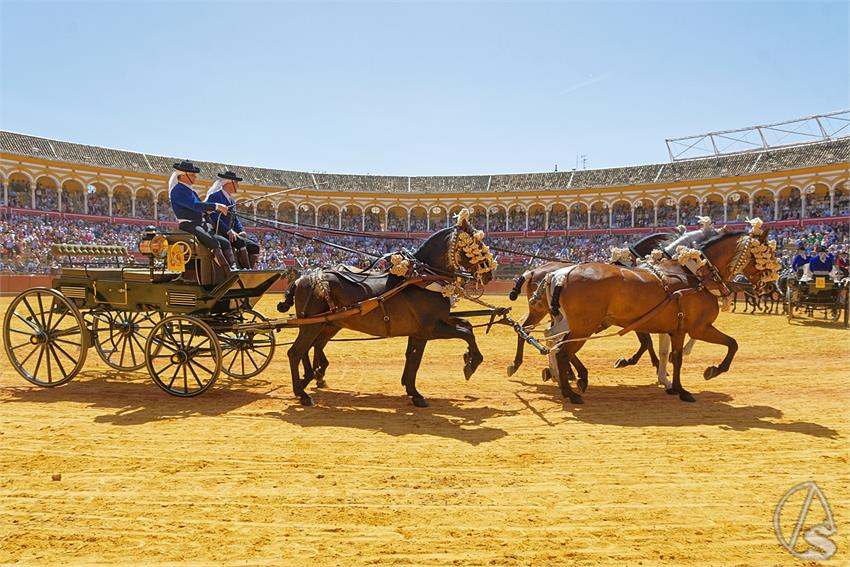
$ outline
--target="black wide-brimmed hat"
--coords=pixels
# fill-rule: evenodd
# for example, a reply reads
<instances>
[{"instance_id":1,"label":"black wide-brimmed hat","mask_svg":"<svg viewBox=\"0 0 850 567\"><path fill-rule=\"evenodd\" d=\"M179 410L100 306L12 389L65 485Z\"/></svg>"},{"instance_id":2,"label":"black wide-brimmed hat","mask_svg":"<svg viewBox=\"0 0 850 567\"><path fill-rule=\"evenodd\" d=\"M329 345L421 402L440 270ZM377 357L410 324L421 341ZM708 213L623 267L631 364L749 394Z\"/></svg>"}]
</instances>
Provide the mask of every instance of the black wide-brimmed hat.
<instances>
[{"instance_id":1,"label":"black wide-brimmed hat","mask_svg":"<svg viewBox=\"0 0 850 567\"><path fill-rule=\"evenodd\" d=\"M186 160L184 160L179 163L176 163L172 166L177 170L186 173L194 173L196 174L200 172L200 168L196 166L192 163Z\"/></svg>"},{"instance_id":2,"label":"black wide-brimmed hat","mask_svg":"<svg viewBox=\"0 0 850 567\"><path fill-rule=\"evenodd\" d=\"M217 176L222 179L239 182L243 181L243 178L240 177L235 173L231 171L227 171L224 173L218 173Z\"/></svg>"}]
</instances>

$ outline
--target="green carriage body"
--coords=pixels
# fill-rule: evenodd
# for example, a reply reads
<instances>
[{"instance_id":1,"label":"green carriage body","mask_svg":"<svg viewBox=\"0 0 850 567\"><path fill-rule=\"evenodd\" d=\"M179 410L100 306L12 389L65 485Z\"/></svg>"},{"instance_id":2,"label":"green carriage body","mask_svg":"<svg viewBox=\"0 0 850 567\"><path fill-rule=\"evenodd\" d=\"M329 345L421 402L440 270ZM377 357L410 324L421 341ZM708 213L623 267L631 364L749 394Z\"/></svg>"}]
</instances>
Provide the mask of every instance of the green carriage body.
<instances>
[{"instance_id":1,"label":"green carriage body","mask_svg":"<svg viewBox=\"0 0 850 567\"><path fill-rule=\"evenodd\" d=\"M198 395L212 386L221 372L238 379L254 377L270 364L275 345L274 330L265 324L268 320L252 308L283 275L281 271L265 270L234 271L229 277L213 263L210 252L185 233L157 233L146 231L140 249L147 251L147 264L133 261L124 246L54 245L53 254L66 259L65 265L56 268L51 288L33 288L18 295L10 305L3 323L4 348L16 370L28 381L41 386L57 386L68 382L82 367L88 349L94 347L101 359L115 370L130 371L146 368L156 384L170 394L183 397ZM190 256L180 270L169 270L162 254L150 253L150 241L153 236L162 239L164 250L182 241ZM96 258L101 262L79 261L80 257Z\"/></svg>"}]
</instances>

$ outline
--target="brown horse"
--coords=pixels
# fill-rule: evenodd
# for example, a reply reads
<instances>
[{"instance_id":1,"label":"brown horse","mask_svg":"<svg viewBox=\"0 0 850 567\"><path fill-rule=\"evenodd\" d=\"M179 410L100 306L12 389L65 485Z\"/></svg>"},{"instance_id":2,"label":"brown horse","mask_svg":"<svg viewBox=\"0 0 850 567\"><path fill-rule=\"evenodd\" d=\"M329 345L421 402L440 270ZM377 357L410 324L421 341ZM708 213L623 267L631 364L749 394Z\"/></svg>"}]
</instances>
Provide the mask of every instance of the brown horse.
<instances>
[{"instance_id":1,"label":"brown horse","mask_svg":"<svg viewBox=\"0 0 850 567\"><path fill-rule=\"evenodd\" d=\"M408 336L406 360L401 380L415 407L427 407L427 400L416 390L416 376L427 342L434 339L460 339L466 341L469 349L464 356L464 375L468 380L484 359L477 346L471 324L467 320L450 315L451 302L448 297L456 279L465 274L484 285L491 279L495 263L482 241L483 233L474 230L465 214L460 214L457 225L442 230L429 237L417 251L407 257L414 275L427 275L431 284L428 289L410 284L380 303L380 309L334 320L299 326L297 337L288 352L294 393L304 405L312 405L312 399L305 389L313 376L299 378L298 367L312 347L319 354L331 338L344 328L379 337ZM357 274L342 270L322 270L301 276L287 293L286 301L278 309L283 311L294 302L297 317L304 318L343 309L373 297L378 297L404 284L404 277L389 273L373 274L369 273Z\"/></svg>"},{"instance_id":2,"label":"brown horse","mask_svg":"<svg viewBox=\"0 0 850 567\"><path fill-rule=\"evenodd\" d=\"M525 328L537 326L549 313L550 309L547 294L534 294L547 276L571 264L564 262L549 262L536 268L527 271L517 278L514 287L509 294L509 299L515 300L525 284L528 303L528 313L521 324ZM660 232L651 234L639 240L633 245L629 246L633 263L639 259L673 238L676 234L667 232ZM641 348L629 359L622 358L617 363L619 367L635 364L648 349L653 366L658 367L658 359L652 346L652 342L650 336L637 333ZM518 335L517 346L514 361L507 369L508 376L512 376L519 368L523 361L525 340ZM577 357L569 362L574 366L579 377L579 385L586 388L587 380L587 370Z\"/></svg>"},{"instance_id":3,"label":"brown horse","mask_svg":"<svg viewBox=\"0 0 850 567\"><path fill-rule=\"evenodd\" d=\"M632 330L645 333L664 333L671 335L674 367L672 385L667 393L678 394L682 401L695 401L694 397L681 386L681 370L684 341L686 334L698 340L727 346L727 353L720 365L707 368L704 373L704 379L710 379L728 370L738 346L736 341L713 326L719 312L717 297L695 281L693 275L673 260L662 260L658 264L632 269L600 263L580 264L562 271L564 293L560 294L559 305L563 318L559 326L565 330L556 349L557 375L563 396L574 403L582 403L581 396L570 388L571 371L567 363L582 347L589 336L611 325L622 327L621 333ZM749 233L722 233L702 243L699 248L720 281L727 282L736 274L743 274L757 285L775 278L775 257L765 242L767 234L759 229Z\"/></svg>"}]
</instances>

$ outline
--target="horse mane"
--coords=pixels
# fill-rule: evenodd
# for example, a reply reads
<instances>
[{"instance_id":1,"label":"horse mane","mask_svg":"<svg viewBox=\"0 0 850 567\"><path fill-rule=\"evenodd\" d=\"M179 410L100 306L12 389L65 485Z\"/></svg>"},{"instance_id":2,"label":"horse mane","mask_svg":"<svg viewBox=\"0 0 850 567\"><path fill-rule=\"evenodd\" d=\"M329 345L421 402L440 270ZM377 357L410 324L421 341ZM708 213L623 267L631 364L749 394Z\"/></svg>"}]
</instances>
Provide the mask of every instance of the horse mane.
<instances>
[{"instance_id":1,"label":"horse mane","mask_svg":"<svg viewBox=\"0 0 850 567\"><path fill-rule=\"evenodd\" d=\"M642 249L647 243L654 247L662 247L671 241L674 234L669 232L656 232L643 237L632 244L628 245L629 250L634 254L639 257L647 255L652 250L643 251Z\"/></svg>"},{"instance_id":2,"label":"horse mane","mask_svg":"<svg viewBox=\"0 0 850 567\"><path fill-rule=\"evenodd\" d=\"M446 234L455 230L456 226L452 225L439 230L431 235L413 252L413 256L422 261L427 260L422 256L433 252L431 249L437 242L440 237L445 237ZM448 251L448 247L446 247L446 251Z\"/></svg>"},{"instance_id":3,"label":"horse mane","mask_svg":"<svg viewBox=\"0 0 850 567\"><path fill-rule=\"evenodd\" d=\"M715 244L730 238L737 238L747 233L744 231L735 231L733 232L723 232L708 239L699 245L698 249L703 251Z\"/></svg>"}]
</instances>

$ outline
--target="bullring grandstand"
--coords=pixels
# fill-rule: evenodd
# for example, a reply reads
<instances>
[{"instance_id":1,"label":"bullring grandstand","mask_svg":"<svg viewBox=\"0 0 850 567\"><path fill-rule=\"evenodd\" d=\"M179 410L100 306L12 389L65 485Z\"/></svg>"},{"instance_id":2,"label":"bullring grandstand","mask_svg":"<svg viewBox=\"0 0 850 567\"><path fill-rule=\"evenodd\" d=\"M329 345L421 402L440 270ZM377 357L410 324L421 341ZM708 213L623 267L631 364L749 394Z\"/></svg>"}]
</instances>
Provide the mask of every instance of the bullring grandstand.
<instances>
[{"instance_id":1,"label":"bullring grandstand","mask_svg":"<svg viewBox=\"0 0 850 567\"><path fill-rule=\"evenodd\" d=\"M735 224L755 215L783 228L846 223L850 213L847 186L850 139L840 127L830 136L823 128L815 141L802 141L779 147L760 145L757 149L682 159L671 153L671 162L625 167L554 172L457 176L384 176L316 173L197 161L202 170L199 189L202 195L215 173L229 168L245 177L240 197L245 215L313 228L356 230L374 234L376 248L382 236L417 238L445 226L462 206L473 210L473 222L497 238L509 239L516 246L538 241L541 236L564 239L582 237L584 260L604 256L608 244L616 244L629 234L696 222L696 216L708 216L717 222ZM174 223L166 189L167 176L177 158L80 144L5 131L0 133L0 178L3 213L18 216L60 216L69 221L123 225ZM715 136L746 138L746 129L693 137L694 144L709 139L716 150ZM511 276L524 260L503 255L501 276ZM278 252L264 252L266 266L294 262ZM547 250L579 257L579 246ZM846 120L848 111L821 116ZM341 262L357 259L334 257Z\"/></svg>"}]
</instances>

